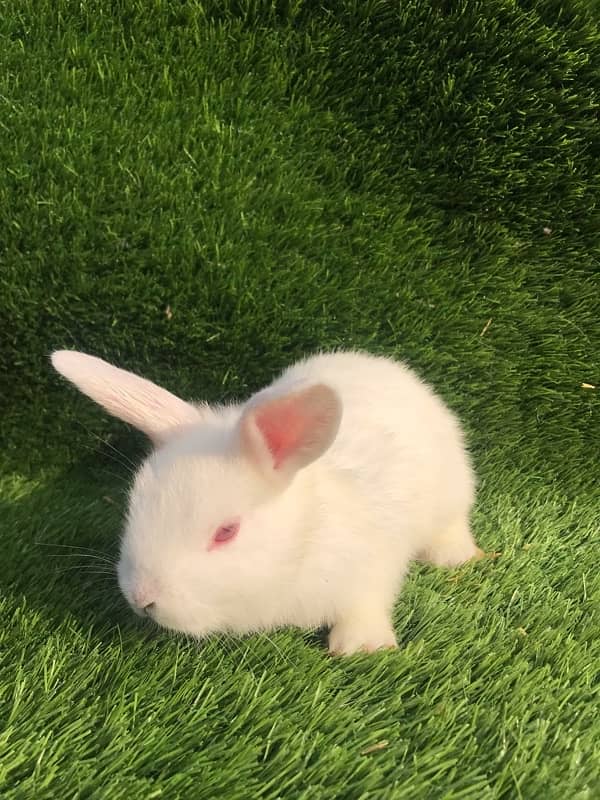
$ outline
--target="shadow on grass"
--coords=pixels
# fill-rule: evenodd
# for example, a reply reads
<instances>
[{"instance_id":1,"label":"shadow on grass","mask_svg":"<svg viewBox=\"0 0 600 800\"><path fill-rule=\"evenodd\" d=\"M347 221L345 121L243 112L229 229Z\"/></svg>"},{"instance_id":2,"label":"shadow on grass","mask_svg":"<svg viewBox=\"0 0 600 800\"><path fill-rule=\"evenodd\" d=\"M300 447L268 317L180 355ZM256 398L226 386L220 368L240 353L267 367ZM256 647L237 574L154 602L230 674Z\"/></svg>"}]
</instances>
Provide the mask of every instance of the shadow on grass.
<instances>
[{"instance_id":1,"label":"shadow on grass","mask_svg":"<svg viewBox=\"0 0 600 800\"><path fill-rule=\"evenodd\" d=\"M131 441L112 440L103 442L54 477L40 477L30 481L16 476L0 500L1 528L4 543L0 574L0 582L5 592L17 600L23 599L29 609L40 611L59 626L69 616L103 642L114 641L133 629L141 636L154 638L160 633L157 629L136 619L119 592L115 569L119 547L119 539L133 465L139 463L142 454Z\"/></svg>"}]
</instances>

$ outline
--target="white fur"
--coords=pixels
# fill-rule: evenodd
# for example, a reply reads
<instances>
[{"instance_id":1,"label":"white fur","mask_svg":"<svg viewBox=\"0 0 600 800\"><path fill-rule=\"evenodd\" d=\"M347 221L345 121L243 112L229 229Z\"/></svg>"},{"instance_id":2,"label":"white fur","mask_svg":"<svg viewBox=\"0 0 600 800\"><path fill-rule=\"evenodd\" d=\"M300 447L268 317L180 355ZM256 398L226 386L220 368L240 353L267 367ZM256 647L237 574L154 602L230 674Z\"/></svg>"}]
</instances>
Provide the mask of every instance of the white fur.
<instances>
[{"instance_id":1,"label":"white fur","mask_svg":"<svg viewBox=\"0 0 600 800\"><path fill-rule=\"evenodd\" d=\"M192 406L149 383L82 354L54 354L54 365L93 399L162 442L141 467L132 489L118 572L120 588L137 611L151 603L148 612L161 625L202 637L218 630L243 633L285 625L304 627L329 625L331 652L346 653L396 645L390 613L411 559L424 558L444 566L466 561L478 553L468 525L474 494L474 480L458 423L437 396L406 367L390 360L349 351L313 356L290 367L276 381L245 404L218 408ZM284 480L276 480L265 448L258 454L256 408L268 417L280 398L290 398L302 421L309 402L326 410L309 444L310 456L291 463ZM208 550L215 529L233 518L241 521L238 537L219 548Z\"/></svg>"}]
</instances>

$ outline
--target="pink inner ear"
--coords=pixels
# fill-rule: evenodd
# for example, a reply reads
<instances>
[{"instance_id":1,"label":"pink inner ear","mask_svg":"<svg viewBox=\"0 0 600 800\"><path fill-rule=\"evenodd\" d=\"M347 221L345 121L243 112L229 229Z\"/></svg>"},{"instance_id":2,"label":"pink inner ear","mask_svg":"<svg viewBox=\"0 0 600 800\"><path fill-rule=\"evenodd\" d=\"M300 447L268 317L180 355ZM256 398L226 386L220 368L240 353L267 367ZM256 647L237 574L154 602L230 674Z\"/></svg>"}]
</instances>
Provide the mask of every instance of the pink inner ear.
<instances>
[{"instance_id":1,"label":"pink inner ear","mask_svg":"<svg viewBox=\"0 0 600 800\"><path fill-rule=\"evenodd\" d=\"M268 406L256 414L256 424L262 434L274 461L273 465L276 470L302 443L306 435L307 428L310 424L310 419L298 407L296 402L283 400L275 404Z\"/></svg>"}]
</instances>

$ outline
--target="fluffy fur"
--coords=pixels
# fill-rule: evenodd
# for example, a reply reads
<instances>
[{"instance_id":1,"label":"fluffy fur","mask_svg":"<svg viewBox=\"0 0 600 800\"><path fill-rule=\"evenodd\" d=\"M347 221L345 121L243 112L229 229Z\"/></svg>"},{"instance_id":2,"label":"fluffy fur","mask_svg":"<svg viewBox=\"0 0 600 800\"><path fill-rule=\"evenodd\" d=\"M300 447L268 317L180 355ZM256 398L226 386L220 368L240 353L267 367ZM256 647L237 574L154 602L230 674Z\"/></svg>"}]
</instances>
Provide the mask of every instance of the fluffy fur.
<instances>
[{"instance_id":1,"label":"fluffy fur","mask_svg":"<svg viewBox=\"0 0 600 800\"><path fill-rule=\"evenodd\" d=\"M468 525L475 483L458 422L438 397L405 366L387 359L355 352L321 353L293 365L268 387L243 404L224 407L197 406L183 401L151 383L85 354L63 351L52 354L54 367L110 412L143 430L158 445L135 476L118 565L119 586L132 607L166 627L199 636L226 631L242 633L286 625L303 627L330 626L329 650L345 654L397 645L390 614L410 562L420 557L439 565L456 565L479 554ZM240 526L237 535L215 547L215 530L234 522Z\"/></svg>"}]
</instances>

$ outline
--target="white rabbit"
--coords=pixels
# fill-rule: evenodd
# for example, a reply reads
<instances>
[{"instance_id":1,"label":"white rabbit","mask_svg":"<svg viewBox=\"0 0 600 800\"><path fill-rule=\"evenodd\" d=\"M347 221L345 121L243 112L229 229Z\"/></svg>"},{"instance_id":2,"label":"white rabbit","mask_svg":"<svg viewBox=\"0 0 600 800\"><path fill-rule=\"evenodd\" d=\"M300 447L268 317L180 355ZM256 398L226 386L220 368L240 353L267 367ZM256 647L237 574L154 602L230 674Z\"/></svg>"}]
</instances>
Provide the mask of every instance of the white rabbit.
<instances>
[{"instance_id":1,"label":"white rabbit","mask_svg":"<svg viewBox=\"0 0 600 800\"><path fill-rule=\"evenodd\" d=\"M391 619L392 607L411 559L425 559L438 565L456 565L481 554L470 533L469 516L474 497L474 480L458 422L438 397L405 366L387 359L354 352L319 354L299 362L244 404L218 407L189 404L148 381L91 356L68 350L52 353L53 366L80 389L114 415L144 431L157 446L137 473L131 492L118 569L119 586L132 608L166 627L201 637L214 632L244 633L288 625L304 628L329 625L329 651L346 654L397 646Z\"/></svg>"}]
</instances>

